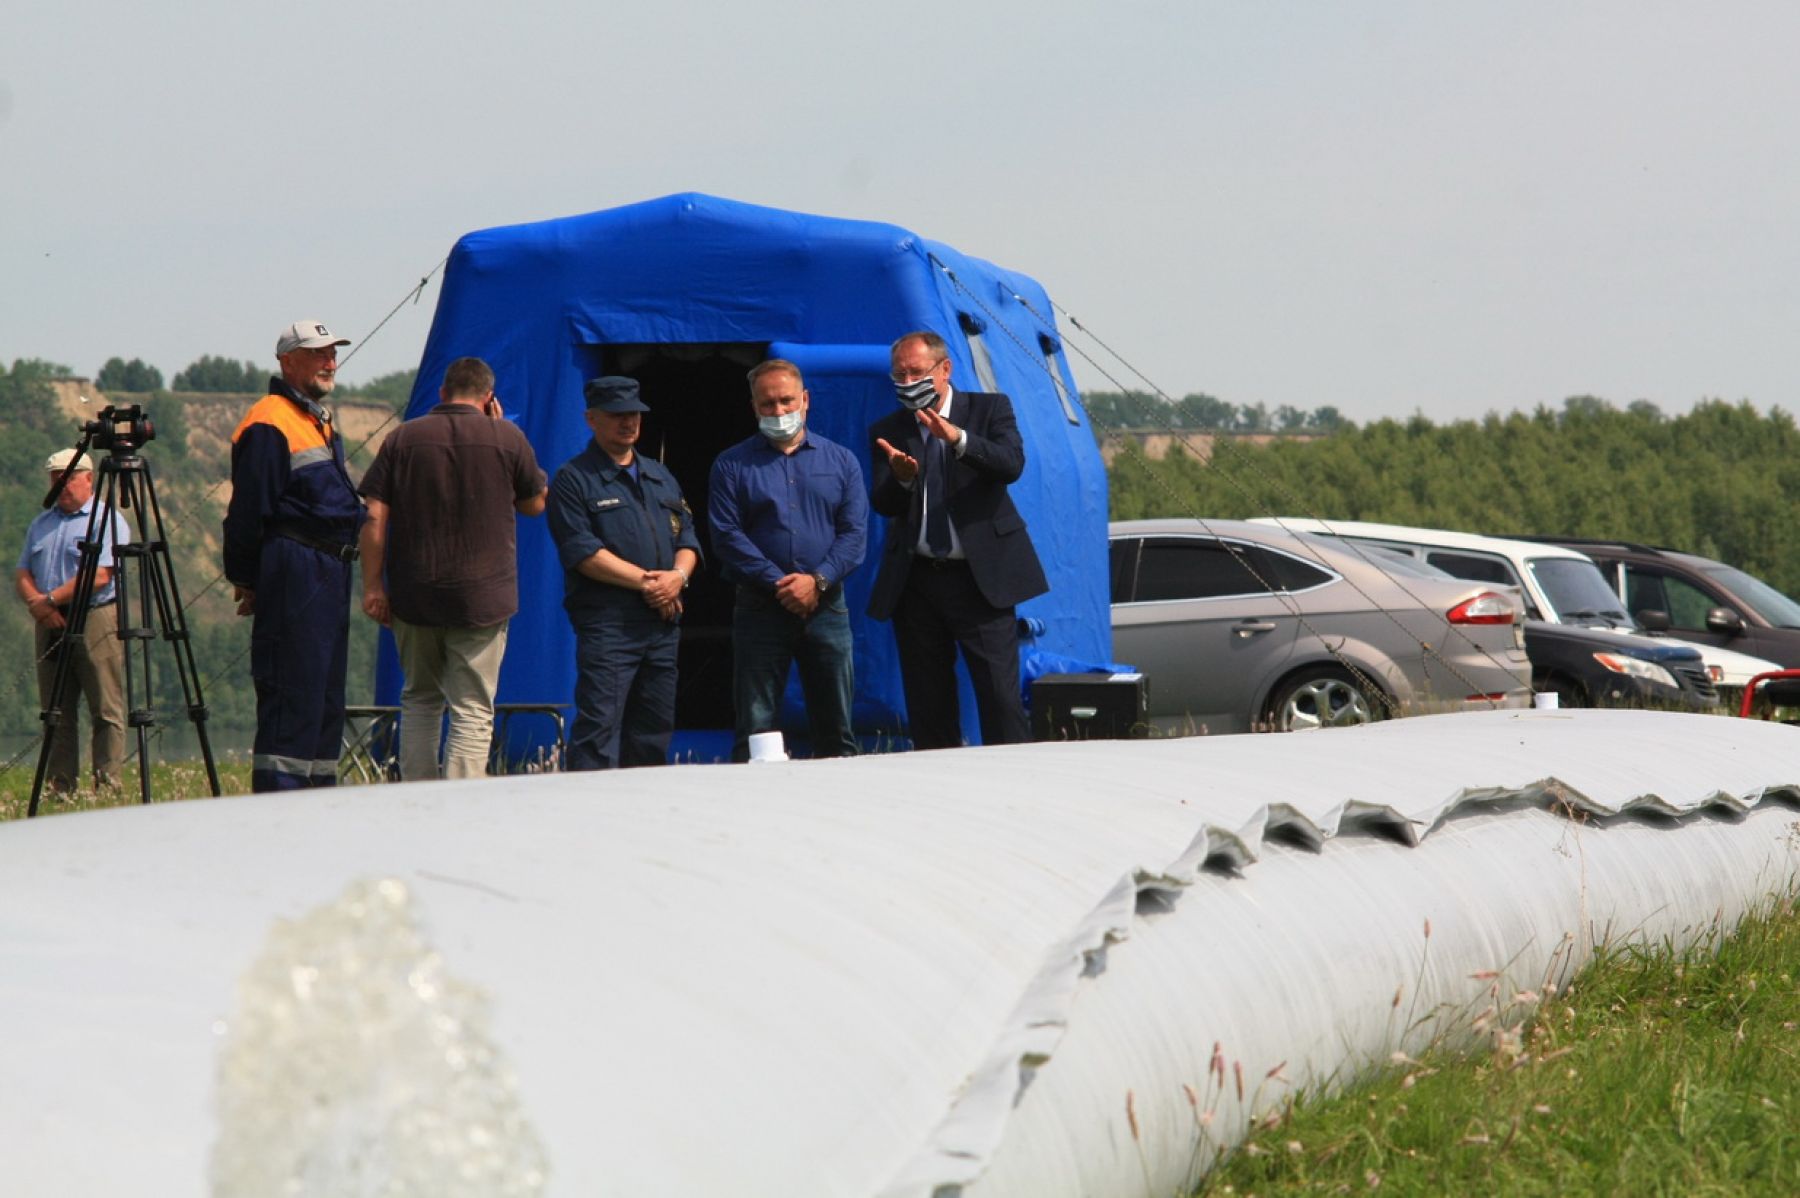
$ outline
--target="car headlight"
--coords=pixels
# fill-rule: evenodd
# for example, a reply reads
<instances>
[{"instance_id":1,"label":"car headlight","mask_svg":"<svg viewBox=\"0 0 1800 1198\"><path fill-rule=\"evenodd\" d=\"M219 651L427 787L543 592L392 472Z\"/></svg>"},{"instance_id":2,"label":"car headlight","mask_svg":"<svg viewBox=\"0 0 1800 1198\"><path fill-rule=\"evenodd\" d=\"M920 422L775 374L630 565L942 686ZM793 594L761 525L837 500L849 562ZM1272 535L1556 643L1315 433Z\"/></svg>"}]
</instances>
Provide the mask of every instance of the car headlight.
<instances>
[{"instance_id":1,"label":"car headlight","mask_svg":"<svg viewBox=\"0 0 1800 1198\"><path fill-rule=\"evenodd\" d=\"M1592 655L1596 661L1612 672L1646 680L1678 690L1679 685L1673 675L1661 665L1631 657L1608 652L1597 652Z\"/></svg>"}]
</instances>

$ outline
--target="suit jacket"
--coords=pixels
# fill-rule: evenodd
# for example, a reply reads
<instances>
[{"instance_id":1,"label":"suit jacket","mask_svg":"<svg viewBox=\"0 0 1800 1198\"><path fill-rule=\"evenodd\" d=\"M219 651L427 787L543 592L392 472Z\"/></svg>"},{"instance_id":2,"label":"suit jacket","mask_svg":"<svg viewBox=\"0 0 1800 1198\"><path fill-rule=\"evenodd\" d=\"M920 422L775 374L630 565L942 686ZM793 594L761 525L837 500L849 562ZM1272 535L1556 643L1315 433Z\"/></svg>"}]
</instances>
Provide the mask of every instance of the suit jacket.
<instances>
[{"instance_id":1,"label":"suit jacket","mask_svg":"<svg viewBox=\"0 0 1800 1198\"><path fill-rule=\"evenodd\" d=\"M950 420L968 433L964 454L949 453L952 465L947 487L949 516L968 560L972 576L983 597L995 607L1008 607L1048 591L1048 584L1023 520L1006 490L1021 474L1026 463L1022 442L1009 399L1003 394L955 391ZM904 487L890 471L886 454L874 442L881 439L921 461L925 434L912 411L898 409L871 426L872 480L871 507L889 520L886 541L867 612L873 619L890 619L903 592L920 533L915 488Z\"/></svg>"}]
</instances>

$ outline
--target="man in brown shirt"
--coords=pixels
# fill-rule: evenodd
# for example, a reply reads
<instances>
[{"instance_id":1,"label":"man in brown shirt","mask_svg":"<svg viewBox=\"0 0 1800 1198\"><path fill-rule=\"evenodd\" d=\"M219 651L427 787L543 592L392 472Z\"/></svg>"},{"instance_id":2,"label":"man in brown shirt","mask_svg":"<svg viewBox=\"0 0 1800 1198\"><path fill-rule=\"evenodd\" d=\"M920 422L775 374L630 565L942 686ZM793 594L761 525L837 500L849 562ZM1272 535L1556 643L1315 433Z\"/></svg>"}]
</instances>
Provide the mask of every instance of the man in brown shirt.
<instances>
[{"instance_id":1,"label":"man in brown shirt","mask_svg":"<svg viewBox=\"0 0 1800 1198\"><path fill-rule=\"evenodd\" d=\"M547 481L523 432L502 417L492 370L478 358L464 357L448 366L436 408L402 426L387 438L359 488L368 505L368 519L361 533L365 614L393 630L404 676L399 753L403 781L439 778L439 730L447 706L451 715L441 777L460 778L483 776L492 732L494 696L510 618L518 609L514 512L532 517L544 512Z\"/></svg>"}]
</instances>

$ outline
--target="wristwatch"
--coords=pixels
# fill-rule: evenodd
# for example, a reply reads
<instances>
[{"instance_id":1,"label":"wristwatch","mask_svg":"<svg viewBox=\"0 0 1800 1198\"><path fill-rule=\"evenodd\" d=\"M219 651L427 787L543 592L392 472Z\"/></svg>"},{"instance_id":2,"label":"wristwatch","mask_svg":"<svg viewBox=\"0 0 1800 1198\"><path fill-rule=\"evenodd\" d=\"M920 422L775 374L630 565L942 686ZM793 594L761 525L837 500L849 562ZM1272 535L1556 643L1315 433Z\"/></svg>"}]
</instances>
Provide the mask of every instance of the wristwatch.
<instances>
[{"instance_id":1,"label":"wristwatch","mask_svg":"<svg viewBox=\"0 0 1800 1198\"><path fill-rule=\"evenodd\" d=\"M815 572L811 575L816 584L818 595L823 596L829 585L825 577L822 573Z\"/></svg>"}]
</instances>

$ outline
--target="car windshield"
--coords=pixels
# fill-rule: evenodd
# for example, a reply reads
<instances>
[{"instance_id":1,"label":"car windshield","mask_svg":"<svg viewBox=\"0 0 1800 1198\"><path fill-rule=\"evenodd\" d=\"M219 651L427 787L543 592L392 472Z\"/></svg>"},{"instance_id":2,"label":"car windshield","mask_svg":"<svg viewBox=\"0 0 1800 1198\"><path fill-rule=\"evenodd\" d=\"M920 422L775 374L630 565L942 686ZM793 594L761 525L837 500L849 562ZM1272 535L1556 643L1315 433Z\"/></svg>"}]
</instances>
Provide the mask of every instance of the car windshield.
<instances>
[{"instance_id":1,"label":"car windshield","mask_svg":"<svg viewBox=\"0 0 1800 1198\"><path fill-rule=\"evenodd\" d=\"M1527 561L1527 567L1544 593L1552 610L1551 617L1558 622L1591 626L1635 628L1637 623L1625 612L1617 594L1613 591L1597 566L1589 560L1574 558L1534 558Z\"/></svg>"},{"instance_id":2,"label":"car windshield","mask_svg":"<svg viewBox=\"0 0 1800 1198\"><path fill-rule=\"evenodd\" d=\"M1759 615L1776 628L1800 629L1800 603L1761 580L1733 567L1720 565L1707 567L1704 572L1717 579L1750 606Z\"/></svg>"}]
</instances>

